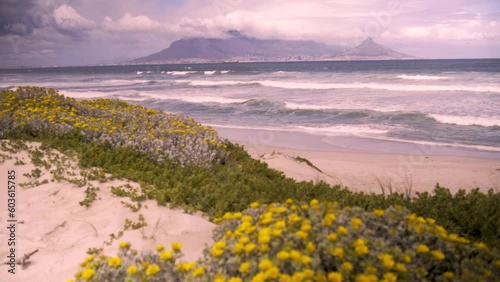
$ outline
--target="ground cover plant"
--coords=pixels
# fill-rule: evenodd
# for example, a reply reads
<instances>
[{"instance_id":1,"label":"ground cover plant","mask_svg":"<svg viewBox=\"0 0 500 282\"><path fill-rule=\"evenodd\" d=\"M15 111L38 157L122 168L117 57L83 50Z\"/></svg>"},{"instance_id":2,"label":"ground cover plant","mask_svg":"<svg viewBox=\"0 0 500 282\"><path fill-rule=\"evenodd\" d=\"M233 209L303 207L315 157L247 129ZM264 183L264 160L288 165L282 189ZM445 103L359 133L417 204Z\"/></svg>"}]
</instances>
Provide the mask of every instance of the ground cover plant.
<instances>
[{"instance_id":1,"label":"ground cover plant","mask_svg":"<svg viewBox=\"0 0 500 282\"><path fill-rule=\"evenodd\" d=\"M366 211L360 208L339 209L335 203L314 200L306 204L289 199L282 204L261 205L253 202L244 212L227 213L219 220L219 225L214 231L214 244L206 248L202 258L194 262L178 262L182 254L180 243L174 243L171 250L166 250L161 244L156 248L156 252L138 253L126 242L121 243L119 255L111 257L92 253L81 265L82 269L75 276L76 281L287 281L488 281L497 281L500 276L500 255L481 243L474 243L456 234L449 233L433 219L420 217L399 205L385 210Z\"/></svg>"},{"instance_id":2,"label":"ground cover plant","mask_svg":"<svg viewBox=\"0 0 500 282\"><path fill-rule=\"evenodd\" d=\"M324 183L298 182L284 176L282 172L270 169L263 163L250 157L244 148L219 138L213 129L206 127L187 117L168 114L115 100L103 99L79 101L65 97L50 89L31 87L24 87L16 90L1 91L0 96L0 139L10 139L15 146L22 147L22 141L40 141L43 148L52 148L76 156L81 167L91 171L79 178L71 178L60 173L58 165L53 171L54 177L71 179L76 184L85 185L85 179L102 179L104 175L132 180L141 184L141 191L132 192L116 187L113 194L130 198L136 205L146 198L155 199L161 204L169 204L193 211L202 211L214 220L230 212L243 212L254 201L269 205L273 202L286 203L287 199L294 201L309 201L313 199L336 202L336 208L358 207L362 210L386 209L399 204L422 218L434 218L435 222L454 235L472 240L481 246L484 241L491 249L500 245L500 193L491 190L485 194L476 189L468 192L463 190L453 195L448 189L437 186L433 193L418 193L412 197L398 193L388 195L359 193ZM32 159L40 167L49 169L51 165L39 150L33 150ZM91 206L100 187L90 187L82 203L86 206ZM2 143L2 159L7 159L12 148ZM446 271L434 277L436 281L444 279ZM462 249L446 249L450 254L456 251L461 255ZM30 174L38 177L38 170ZM464 275L457 270L453 275ZM99 172L91 172L98 167Z\"/></svg>"}]
</instances>

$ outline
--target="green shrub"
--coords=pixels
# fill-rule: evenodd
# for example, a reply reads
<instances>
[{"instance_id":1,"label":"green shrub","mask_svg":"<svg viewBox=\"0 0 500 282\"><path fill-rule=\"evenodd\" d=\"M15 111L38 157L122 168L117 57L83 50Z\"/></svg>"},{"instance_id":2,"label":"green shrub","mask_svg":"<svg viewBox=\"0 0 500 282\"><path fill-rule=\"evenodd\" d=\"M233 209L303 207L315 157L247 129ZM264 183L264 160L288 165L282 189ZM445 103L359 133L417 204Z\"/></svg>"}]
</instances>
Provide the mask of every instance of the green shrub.
<instances>
[{"instance_id":1,"label":"green shrub","mask_svg":"<svg viewBox=\"0 0 500 282\"><path fill-rule=\"evenodd\" d=\"M402 207L392 207L386 210L365 211L359 208L338 209L335 203L313 200L308 204L299 204L290 199L284 204L261 205L254 203L243 212L227 213L219 220L220 224L214 231L215 244L206 248L200 261L186 263L177 263L179 247L172 251L165 251L162 246L157 247L157 253L138 254L126 243L122 243L120 253L115 257L90 257L82 263L82 271L76 275L77 281L192 281L479 281L492 281L500 276L500 255L480 243L474 243L456 234L450 234L432 219L419 217Z\"/></svg>"}]
</instances>

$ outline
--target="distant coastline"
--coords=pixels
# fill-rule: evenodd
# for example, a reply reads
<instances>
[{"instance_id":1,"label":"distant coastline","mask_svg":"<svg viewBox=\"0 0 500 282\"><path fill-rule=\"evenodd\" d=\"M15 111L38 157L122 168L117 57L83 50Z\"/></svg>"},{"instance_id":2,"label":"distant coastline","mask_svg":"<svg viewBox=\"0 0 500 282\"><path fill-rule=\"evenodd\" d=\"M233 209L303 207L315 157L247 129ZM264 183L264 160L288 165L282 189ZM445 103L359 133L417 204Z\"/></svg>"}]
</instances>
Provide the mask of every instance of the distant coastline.
<instances>
[{"instance_id":1,"label":"distant coastline","mask_svg":"<svg viewBox=\"0 0 500 282\"><path fill-rule=\"evenodd\" d=\"M19 70L42 69L52 69L75 68L115 67L130 66L160 66L165 65L184 66L211 65L232 64L236 64L233 62L216 61L198 62L177 62L173 61L172 62L134 63L129 62L123 63L98 64L80 65L69 65L39 66L0 67L0 70ZM399 59L367 59L363 60L357 59L350 60L346 59L326 60L316 60L272 61L238 61L239 64L261 64L274 63L278 64L297 63L324 63L347 62L371 62L369 61L378 62L403 61L457 61L500 60L500 56L499 58L421 58Z\"/></svg>"}]
</instances>

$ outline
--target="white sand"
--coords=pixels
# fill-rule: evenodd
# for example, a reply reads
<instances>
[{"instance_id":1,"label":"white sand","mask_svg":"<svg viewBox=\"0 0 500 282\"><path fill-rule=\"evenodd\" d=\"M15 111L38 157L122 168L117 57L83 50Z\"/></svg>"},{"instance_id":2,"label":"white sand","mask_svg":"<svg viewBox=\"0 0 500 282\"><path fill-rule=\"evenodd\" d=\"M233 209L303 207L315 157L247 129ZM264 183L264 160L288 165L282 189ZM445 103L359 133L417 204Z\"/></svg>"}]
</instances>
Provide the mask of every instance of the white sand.
<instances>
[{"instance_id":1,"label":"white sand","mask_svg":"<svg viewBox=\"0 0 500 282\"><path fill-rule=\"evenodd\" d=\"M24 269L18 264L15 275L8 274L8 265L0 265L0 281L45 281L50 282L65 281L73 276L79 270L79 265L87 256L86 251L90 248L104 248L104 254L115 255L120 241L129 241L133 248L140 251L154 251L156 244L163 244L166 248L170 248L171 243L177 241L183 244L184 260L192 261L200 257L205 246L212 243L211 236L214 225L202 216L185 214L182 210L158 206L155 201L148 200L142 203L143 207L137 212L133 212L120 201L132 202L127 198L119 198L111 194L109 186L118 186L127 183L137 188L139 184L118 180L114 180L105 183L91 182L94 186L100 187L97 200L88 208L80 206L79 202L85 198L85 187L79 188L68 182L53 182L32 188L17 187L17 219L24 222L18 224L17 235L17 259L37 249L40 250L29 259L30 264ZM9 232L6 228L7 224L6 196L7 192L7 169L16 168L18 183L30 181L22 174L31 172L34 167L25 151L14 155L28 164L20 166L14 166L15 159L5 161L0 166L0 183L2 191L0 195L0 221L2 225L0 229L0 257L3 264L8 254L6 238ZM104 244L112 233L116 234L123 229L125 218L137 222L139 214L143 214L148 226L134 230L124 231L124 235L110 246ZM50 176L48 172L42 169L45 173L41 176L40 181Z\"/></svg>"},{"instance_id":2,"label":"white sand","mask_svg":"<svg viewBox=\"0 0 500 282\"><path fill-rule=\"evenodd\" d=\"M460 189L470 190L478 187L482 192L492 188L496 191L500 191L500 160L495 160L459 157L388 154L376 154L324 151L295 150L291 149L251 144L245 144L249 152L253 157L266 162L270 167L284 172L288 176L300 181L305 180L317 181L321 180L331 184L337 184L345 186L354 191L360 191L382 193L381 186L385 188L386 194L390 190L402 192L431 192L437 183L454 193ZM298 156L305 158L322 171L321 173L302 162L297 162L294 158Z\"/></svg>"}]
</instances>

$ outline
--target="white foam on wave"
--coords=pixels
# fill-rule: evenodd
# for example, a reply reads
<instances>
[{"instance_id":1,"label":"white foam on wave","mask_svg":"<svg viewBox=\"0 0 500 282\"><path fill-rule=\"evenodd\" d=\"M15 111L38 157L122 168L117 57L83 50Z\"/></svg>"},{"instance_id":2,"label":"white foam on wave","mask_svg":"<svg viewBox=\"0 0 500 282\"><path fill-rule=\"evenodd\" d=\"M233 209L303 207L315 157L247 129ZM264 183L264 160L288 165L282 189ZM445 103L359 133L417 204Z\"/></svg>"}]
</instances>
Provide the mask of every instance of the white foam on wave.
<instances>
[{"instance_id":1,"label":"white foam on wave","mask_svg":"<svg viewBox=\"0 0 500 282\"><path fill-rule=\"evenodd\" d=\"M384 136L380 135L381 136L369 136L368 138L379 140L397 142L405 143L409 143L431 147L436 146L446 147L461 148L477 150L483 151L487 151L500 152L500 147L487 146L483 145L472 145L456 143L451 143L437 142L427 141L409 140L391 137ZM324 137L323 141L328 143L328 137ZM428 148L425 150L429 150Z\"/></svg>"},{"instance_id":2,"label":"white foam on wave","mask_svg":"<svg viewBox=\"0 0 500 282\"><path fill-rule=\"evenodd\" d=\"M258 82L234 81L220 81L214 80L216 81L202 80L195 80L191 81L187 80L178 80L175 82L180 83L188 83L189 85L196 86L208 86L206 87L213 86L222 86L227 85L225 86L240 85L248 85L255 84Z\"/></svg>"},{"instance_id":3,"label":"white foam on wave","mask_svg":"<svg viewBox=\"0 0 500 282\"><path fill-rule=\"evenodd\" d=\"M295 82L275 81L266 80L262 81L257 81L254 83L258 83L263 86L270 87L290 89L305 89L314 90L337 89L373 89L378 90L401 91L457 91L480 92L500 92L500 85L463 86L461 85L418 85L396 84L365 83L322 83L300 82Z\"/></svg>"},{"instance_id":4,"label":"white foam on wave","mask_svg":"<svg viewBox=\"0 0 500 282\"><path fill-rule=\"evenodd\" d=\"M439 76L421 75L398 75L397 78L409 80L442 80L449 79L449 77Z\"/></svg>"},{"instance_id":5,"label":"white foam on wave","mask_svg":"<svg viewBox=\"0 0 500 282\"><path fill-rule=\"evenodd\" d=\"M415 92L436 91L456 91L479 92L496 92L500 93L500 85L496 84L471 86L457 85L419 85L397 84L369 83L325 83L303 82L279 81L270 80L252 81L233 81L213 80L215 81L206 80L200 81L194 80L192 81L178 81L180 82L184 82L194 86L214 86L249 85L258 84L265 87L281 88L286 89L324 90L329 89L369 89L395 91L411 91Z\"/></svg>"},{"instance_id":6,"label":"white foam on wave","mask_svg":"<svg viewBox=\"0 0 500 282\"><path fill-rule=\"evenodd\" d=\"M230 70L223 70L222 69L221 74L226 74L230 72Z\"/></svg>"},{"instance_id":7,"label":"white foam on wave","mask_svg":"<svg viewBox=\"0 0 500 282\"><path fill-rule=\"evenodd\" d=\"M120 85L126 85L133 84L146 83L150 81L146 80L142 80L136 79L129 80L115 79L111 79L109 80L105 80L99 81L99 84L106 85L113 85L111 86Z\"/></svg>"},{"instance_id":8,"label":"white foam on wave","mask_svg":"<svg viewBox=\"0 0 500 282\"><path fill-rule=\"evenodd\" d=\"M301 110L299 109L312 110L370 110L380 112L388 113L401 111L405 111L406 109L399 107L391 106L383 107L379 106L375 106L371 104L354 103L334 104L335 105L329 104L321 104L323 105L301 103L289 102L285 102L285 108L292 109L296 109Z\"/></svg>"},{"instance_id":9,"label":"white foam on wave","mask_svg":"<svg viewBox=\"0 0 500 282\"><path fill-rule=\"evenodd\" d=\"M488 127L495 126L500 126L500 117L487 117L465 116L442 115L438 114L429 114L429 116L439 122L448 124L465 125L476 125Z\"/></svg>"},{"instance_id":10,"label":"white foam on wave","mask_svg":"<svg viewBox=\"0 0 500 282\"><path fill-rule=\"evenodd\" d=\"M139 75L145 73L142 71L137 71L136 74Z\"/></svg>"},{"instance_id":11,"label":"white foam on wave","mask_svg":"<svg viewBox=\"0 0 500 282\"><path fill-rule=\"evenodd\" d=\"M321 127L317 127L295 126L298 130L313 134L316 133L320 133L328 135L349 135L364 136L383 135L389 132L387 129L381 129L380 126L370 125L335 125L337 126Z\"/></svg>"},{"instance_id":12,"label":"white foam on wave","mask_svg":"<svg viewBox=\"0 0 500 282\"><path fill-rule=\"evenodd\" d=\"M165 72L170 75L179 76L191 74L198 73L195 71L167 71L169 72Z\"/></svg>"},{"instance_id":13,"label":"white foam on wave","mask_svg":"<svg viewBox=\"0 0 500 282\"><path fill-rule=\"evenodd\" d=\"M320 110L337 109L339 108L329 105L320 105L308 104L304 104L292 102L285 102L285 107L289 109L301 109Z\"/></svg>"},{"instance_id":14,"label":"white foam on wave","mask_svg":"<svg viewBox=\"0 0 500 282\"><path fill-rule=\"evenodd\" d=\"M179 100L192 103L214 103L225 104L242 103L248 101L247 99L241 99L225 97L213 96L174 96L164 95L160 93L143 93L143 96L150 98L162 100Z\"/></svg>"},{"instance_id":15,"label":"white foam on wave","mask_svg":"<svg viewBox=\"0 0 500 282\"><path fill-rule=\"evenodd\" d=\"M204 74L207 75L213 75L217 72L215 71L204 71Z\"/></svg>"}]
</instances>

